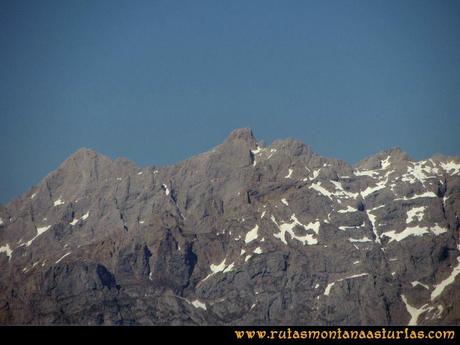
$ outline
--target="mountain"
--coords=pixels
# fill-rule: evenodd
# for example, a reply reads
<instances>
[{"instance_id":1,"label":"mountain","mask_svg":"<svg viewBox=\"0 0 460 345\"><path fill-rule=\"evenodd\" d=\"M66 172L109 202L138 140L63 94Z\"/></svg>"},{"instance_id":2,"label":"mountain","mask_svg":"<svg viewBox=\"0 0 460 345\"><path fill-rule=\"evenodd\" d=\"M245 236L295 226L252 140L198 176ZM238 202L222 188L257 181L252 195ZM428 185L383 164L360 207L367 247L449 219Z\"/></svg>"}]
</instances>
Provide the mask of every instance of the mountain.
<instances>
[{"instance_id":1,"label":"mountain","mask_svg":"<svg viewBox=\"0 0 460 345\"><path fill-rule=\"evenodd\" d=\"M376 154L353 166L343 161L319 156L301 142L292 139L275 141L269 147L259 143L249 129L237 129L221 144L210 151L171 166L141 168L126 159L112 160L89 149L80 149L29 191L0 208L0 324L39 325L352 325L460 325L460 243L459 239L460 187L460 157L435 156L428 160L414 161L398 148Z\"/></svg>"}]
</instances>

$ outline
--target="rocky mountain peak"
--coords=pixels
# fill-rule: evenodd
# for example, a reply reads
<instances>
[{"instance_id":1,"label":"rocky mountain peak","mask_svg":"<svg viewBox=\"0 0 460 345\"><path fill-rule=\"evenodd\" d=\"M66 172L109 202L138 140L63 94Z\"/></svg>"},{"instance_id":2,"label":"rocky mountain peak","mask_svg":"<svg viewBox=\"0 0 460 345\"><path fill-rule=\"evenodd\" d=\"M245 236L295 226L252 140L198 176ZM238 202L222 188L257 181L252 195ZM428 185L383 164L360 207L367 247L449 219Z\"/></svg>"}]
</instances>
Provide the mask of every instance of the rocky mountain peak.
<instances>
[{"instance_id":1,"label":"rocky mountain peak","mask_svg":"<svg viewBox=\"0 0 460 345\"><path fill-rule=\"evenodd\" d=\"M362 170L369 170L388 167L393 164L396 165L407 164L411 159L408 154L398 147L395 147L390 149L382 151L378 153L365 158L357 164L356 163L356 168Z\"/></svg>"},{"instance_id":2,"label":"rocky mountain peak","mask_svg":"<svg viewBox=\"0 0 460 345\"><path fill-rule=\"evenodd\" d=\"M88 148L82 147L76 151L71 155L59 166L58 171L64 171L66 170L73 171L78 168L80 170L86 170L95 164L96 161L100 159L104 161L111 161L111 159L103 155L98 153L94 150Z\"/></svg>"},{"instance_id":3,"label":"rocky mountain peak","mask_svg":"<svg viewBox=\"0 0 460 345\"><path fill-rule=\"evenodd\" d=\"M308 146L300 140L292 138L288 138L288 139L279 140L275 140L272 144L271 146L276 149L279 149L288 152L288 154L291 154L295 156L306 155L312 155L313 153L310 146Z\"/></svg>"},{"instance_id":4,"label":"rocky mountain peak","mask_svg":"<svg viewBox=\"0 0 460 345\"><path fill-rule=\"evenodd\" d=\"M309 147L296 140L278 140L267 146L258 143L249 129L236 129L224 142L209 152L168 167L139 167L125 159L111 159L88 149L79 150L28 192L0 208L0 324L91 324L284 325L460 324L460 157L439 156L420 162L412 161L399 149L387 150L367 158L354 167L345 162L313 154Z\"/></svg>"},{"instance_id":5,"label":"rocky mountain peak","mask_svg":"<svg viewBox=\"0 0 460 345\"><path fill-rule=\"evenodd\" d=\"M94 150L89 148L83 147L81 148L80 148L67 158L64 162L69 161L79 161L92 160L97 158L100 154L99 154Z\"/></svg>"},{"instance_id":6,"label":"rocky mountain peak","mask_svg":"<svg viewBox=\"0 0 460 345\"><path fill-rule=\"evenodd\" d=\"M251 129L249 128L240 128L232 131L226 140L226 142L229 142L237 140L238 141L243 141L247 143L248 145L252 146L256 144L256 140Z\"/></svg>"},{"instance_id":7,"label":"rocky mountain peak","mask_svg":"<svg viewBox=\"0 0 460 345\"><path fill-rule=\"evenodd\" d=\"M378 154L379 158L384 159L388 158L389 157L391 161L395 162L408 161L412 160L410 156L404 151L399 147L394 147L383 151Z\"/></svg>"}]
</instances>

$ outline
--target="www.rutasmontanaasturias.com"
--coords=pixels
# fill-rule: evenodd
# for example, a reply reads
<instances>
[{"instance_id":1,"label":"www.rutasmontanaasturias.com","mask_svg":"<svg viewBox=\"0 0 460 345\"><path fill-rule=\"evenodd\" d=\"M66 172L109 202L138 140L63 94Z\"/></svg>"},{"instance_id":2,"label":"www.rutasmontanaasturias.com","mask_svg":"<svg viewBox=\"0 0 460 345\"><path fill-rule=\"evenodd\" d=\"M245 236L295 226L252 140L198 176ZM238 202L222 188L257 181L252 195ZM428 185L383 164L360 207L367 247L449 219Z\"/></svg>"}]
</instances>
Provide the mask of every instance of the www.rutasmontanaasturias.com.
<instances>
[{"instance_id":1,"label":"www.rutasmontanaasturias.com","mask_svg":"<svg viewBox=\"0 0 460 345\"><path fill-rule=\"evenodd\" d=\"M384 328L373 330L369 329L363 330L342 330L340 327L335 330L291 330L291 327L284 330L234 330L236 339L371 339L377 339L381 340L394 339L412 339L416 340L425 339L455 339L456 335L454 330L415 330L407 327L403 329L389 330Z\"/></svg>"}]
</instances>

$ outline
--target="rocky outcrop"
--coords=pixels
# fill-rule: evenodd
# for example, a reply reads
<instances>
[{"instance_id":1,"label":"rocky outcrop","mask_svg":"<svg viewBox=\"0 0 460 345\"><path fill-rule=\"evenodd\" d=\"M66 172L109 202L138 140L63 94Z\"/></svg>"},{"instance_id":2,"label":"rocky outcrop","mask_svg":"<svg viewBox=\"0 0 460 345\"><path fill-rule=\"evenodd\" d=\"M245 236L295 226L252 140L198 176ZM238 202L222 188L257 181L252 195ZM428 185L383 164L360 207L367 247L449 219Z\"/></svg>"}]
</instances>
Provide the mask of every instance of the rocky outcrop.
<instances>
[{"instance_id":1,"label":"rocky outcrop","mask_svg":"<svg viewBox=\"0 0 460 345\"><path fill-rule=\"evenodd\" d=\"M318 156L307 146L296 140L279 140L266 147L258 142L249 129L238 129L212 150L172 166L140 168L126 159L113 160L88 149L80 149L39 184L0 209L0 324L64 325L131 324L154 325L351 325L460 324L460 255L459 226L460 200L460 158L437 155L425 161L414 161L399 149L392 149L367 158L353 167L343 161Z\"/></svg>"}]
</instances>

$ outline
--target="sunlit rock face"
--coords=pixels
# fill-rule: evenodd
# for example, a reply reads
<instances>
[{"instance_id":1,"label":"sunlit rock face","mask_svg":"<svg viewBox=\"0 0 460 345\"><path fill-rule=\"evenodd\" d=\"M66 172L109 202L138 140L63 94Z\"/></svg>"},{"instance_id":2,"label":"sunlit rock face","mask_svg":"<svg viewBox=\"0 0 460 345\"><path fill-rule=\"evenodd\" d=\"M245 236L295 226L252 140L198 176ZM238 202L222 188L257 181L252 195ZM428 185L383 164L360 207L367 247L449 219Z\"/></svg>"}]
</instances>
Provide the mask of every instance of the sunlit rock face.
<instances>
[{"instance_id":1,"label":"sunlit rock face","mask_svg":"<svg viewBox=\"0 0 460 345\"><path fill-rule=\"evenodd\" d=\"M210 151L171 166L141 168L126 159L113 160L88 149L79 150L28 192L0 208L0 324L72 325L181 325L405 325L460 324L460 257L459 224L460 202L460 157L438 156L417 163L398 148L379 153L353 166L343 161L318 156L307 146L296 140L279 140L266 147L260 144L249 129L237 129L221 144Z\"/></svg>"}]
</instances>

